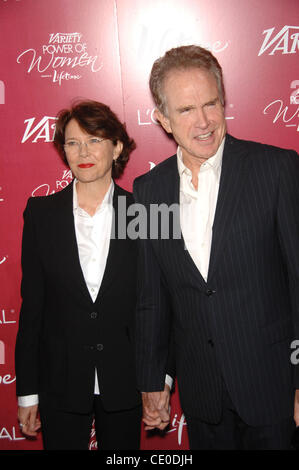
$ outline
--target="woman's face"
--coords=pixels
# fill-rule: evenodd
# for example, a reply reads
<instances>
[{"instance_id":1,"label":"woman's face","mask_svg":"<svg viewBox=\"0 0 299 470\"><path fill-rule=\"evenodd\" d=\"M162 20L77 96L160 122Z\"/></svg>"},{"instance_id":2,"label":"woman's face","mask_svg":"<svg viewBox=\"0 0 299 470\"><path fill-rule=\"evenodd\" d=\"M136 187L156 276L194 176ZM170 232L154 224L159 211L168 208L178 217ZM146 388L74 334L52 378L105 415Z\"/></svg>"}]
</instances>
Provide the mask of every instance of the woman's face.
<instances>
[{"instance_id":1,"label":"woman's face","mask_svg":"<svg viewBox=\"0 0 299 470\"><path fill-rule=\"evenodd\" d=\"M113 160L116 160L120 154L123 146L119 140L115 146L111 140L97 137L89 134L81 128L75 119L71 119L65 129L65 151L68 164L74 176L82 183L89 183L97 181L105 182L111 179L112 166Z\"/></svg>"}]
</instances>

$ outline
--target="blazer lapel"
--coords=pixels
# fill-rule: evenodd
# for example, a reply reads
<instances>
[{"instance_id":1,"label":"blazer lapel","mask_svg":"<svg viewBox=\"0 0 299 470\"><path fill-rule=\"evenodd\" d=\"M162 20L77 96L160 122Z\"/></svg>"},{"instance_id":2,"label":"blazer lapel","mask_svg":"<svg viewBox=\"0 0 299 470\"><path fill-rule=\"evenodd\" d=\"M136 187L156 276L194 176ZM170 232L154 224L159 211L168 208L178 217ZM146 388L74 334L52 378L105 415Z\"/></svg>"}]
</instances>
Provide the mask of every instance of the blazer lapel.
<instances>
[{"instance_id":1,"label":"blazer lapel","mask_svg":"<svg viewBox=\"0 0 299 470\"><path fill-rule=\"evenodd\" d=\"M248 151L243 143L227 135L223 155L220 183L218 197L214 220L208 279L209 282L215 271L220 256L223 251L225 243L229 236L230 229L234 218L235 213L244 185L247 173L248 161L247 155Z\"/></svg>"},{"instance_id":2,"label":"blazer lapel","mask_svg":"<svg viewBox=\"0 0 299 470\"><path fill-rule=\"evenodd\" d=\"M125 248L123 241L125 242L125 240L118 240L118 233L119 213L118 215L119 196L126 198L121 192L121 188L116 184L115 185L113 197L113 210L114 214L111 232L110 244L104 273L101 285L98 294L96 302L100 296L103 295L106 290L111 284L114 278L118 271L119 261L120 257L122 256L122 252ZM122 220L127 220L126 215ZM126 205L122 206L121 204L121 208L126 207ZM127 222L126 224L126 230L127 228Z\"/></svg>"},{"instance_id":3,"label":"blazer lapel","mask_svg":"<svg viewBox=\"0 0 299 470\"><path fill-rule=\"evenodd\" d=\"M61 256L64 261L64 266L67 270L67 274L74 289L80 291L85 298L92 302L90 295L85 282L83 273L81 268L78 249L74 222L73 207L73 186L74 182L72 181L64 190L59 193L59 197L57 200L57 207L55 213L55 218L57 218L57 230L60 238L57 242L57 247L61 246Z\"/></svg>"}]
</instances>

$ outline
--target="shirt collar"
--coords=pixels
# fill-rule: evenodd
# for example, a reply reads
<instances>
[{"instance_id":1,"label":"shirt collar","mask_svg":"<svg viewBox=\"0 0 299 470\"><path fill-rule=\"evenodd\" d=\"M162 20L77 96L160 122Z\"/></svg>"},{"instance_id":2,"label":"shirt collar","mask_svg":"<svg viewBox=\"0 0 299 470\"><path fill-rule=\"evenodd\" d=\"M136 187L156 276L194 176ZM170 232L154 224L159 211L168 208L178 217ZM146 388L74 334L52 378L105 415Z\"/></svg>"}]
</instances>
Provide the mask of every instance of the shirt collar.
<instances>
[{"instance_id":1,"label":"shirt collar","mask_svg":"<svg viewBox=\"0 0 299 470\"><path fill-rule=\"evenodd\" d=\"M112 205L113 200L114 188L114 183L111 179L111 183L107 192L106 193L102 202L97 208L96 212L100 210L100 208L105 206L106 204L108 205ZM78 203L78 199L76 187L78 181L75 177L73 185L73 211L75 212L79 210L83 210L79 207Z\"/></svg>"},{"instance_id":2,"label":"shirt collar","mask_svg":"<svg viewBox=\"0 0 299 470\"><path fill-rule=\"evenodd\" d=\"M216 171L217 171L221 168L222 162L223 152L225 141L225 137L224 137L215 155L211 156L206 162L201 165L201 169L204 170L204 168L212 168ZM182 154L182 149L178 145L177 152L177 162L179 175L180 177L185 173L190 176L191 176L191 170L184 165Z\"/></svg>"}]
</instances>

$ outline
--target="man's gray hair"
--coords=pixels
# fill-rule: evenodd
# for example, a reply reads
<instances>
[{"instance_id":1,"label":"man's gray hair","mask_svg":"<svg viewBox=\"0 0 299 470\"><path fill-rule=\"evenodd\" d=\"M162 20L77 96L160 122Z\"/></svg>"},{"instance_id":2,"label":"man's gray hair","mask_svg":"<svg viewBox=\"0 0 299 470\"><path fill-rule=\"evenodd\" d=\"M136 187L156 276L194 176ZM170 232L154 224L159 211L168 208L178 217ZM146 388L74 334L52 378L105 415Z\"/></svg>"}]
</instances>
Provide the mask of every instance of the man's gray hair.
<instances>
[{"instance_id":1,"label":"man's gray hair","mask_svg":"<svg viewBox=\"0 0 299 470\"><path fill-rule=\"evenodd\" d=\"M210 51L199 46L191 45L174 48L166 52L164 56L157 59L154 63L151 71L149 83L151 92L156 106L161 113L167 116L167 109L163 89L164 81L168 73L172 70L183 70L193 68L198 68L206 70L213 74L216 80L220 99L223 106L225 101L225 94L223 81L222 68L217 60Z\"/></svg>"}]
</instances>

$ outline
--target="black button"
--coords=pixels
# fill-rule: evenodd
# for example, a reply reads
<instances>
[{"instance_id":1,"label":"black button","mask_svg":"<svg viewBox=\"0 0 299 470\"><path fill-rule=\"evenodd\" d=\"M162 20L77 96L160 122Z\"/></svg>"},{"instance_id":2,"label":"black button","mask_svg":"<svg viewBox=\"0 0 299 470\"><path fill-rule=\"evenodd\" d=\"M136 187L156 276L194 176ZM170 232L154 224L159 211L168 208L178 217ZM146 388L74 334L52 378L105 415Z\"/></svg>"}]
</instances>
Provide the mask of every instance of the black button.
<instances>
[{"instance_id":1,"label":"black button","mask_svg":"<svg viewBox=\"0 0 299 470\"><path fill-rule=\"evenodd\" d=\"M96 348L98 351L102 351L104 346L102 344L98 344L97 343Z\"/></svg>"},{"instance_id":2,"label":"black button","mask_svg":"<svg viewBox=\"0 0 299 470\"><path fill-rule=\"evenodd\" d=\"M92 312L90 315L91 319L97 319L98 317L98 312Z\"/></svg>"},{"instance_id":3,"label":"black button","mask_svg":"<svg viewBox=\"0 0 299 470\"><path fill-rule=\"evenodd\" d=\"M210 296L214 294L216 292L214 290L208 289L207 289L205 293L207 296Z\"/></svg>"},{"instance_id":4,"label":"black button","mask_svg":"<svg viewBox=\"0 0 299 470\"><path fill-rule=\"evenodd\" d=\"M209 339L208 342L211 347L214 347L214 343L212 339Z\"/></svg>"}]
</instances>

